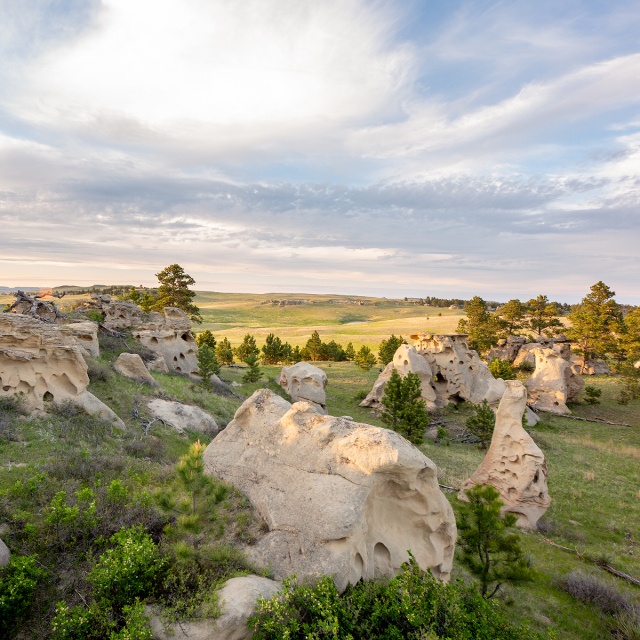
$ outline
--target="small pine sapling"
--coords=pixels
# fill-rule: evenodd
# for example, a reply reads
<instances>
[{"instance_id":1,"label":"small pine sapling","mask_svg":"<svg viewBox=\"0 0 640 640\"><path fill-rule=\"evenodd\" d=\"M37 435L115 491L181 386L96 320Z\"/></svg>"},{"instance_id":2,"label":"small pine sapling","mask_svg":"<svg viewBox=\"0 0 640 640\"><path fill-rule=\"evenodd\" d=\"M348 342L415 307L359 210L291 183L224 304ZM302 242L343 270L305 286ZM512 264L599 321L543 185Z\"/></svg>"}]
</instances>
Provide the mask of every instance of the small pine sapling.
<instances>
[{"instance_id":1,"label":"small pine sapling","mask_svg":"<svg viewBox=\"0 0 640 640\"><path fill-rule=\"evenodd\" d=\"M362 346L355 356L355 361L358 367L365 371L369 371L376 363L376 358L369 347L365 346Z\"/></svg>"},{"instance_id":2,"label":"small pine sapling","mask_svg":"<svg viewBox=\"0 0 640 640\"><path fill-rule=\"evenodd\" d=\"M198 350L197 354L198 368L198 373L204 385L208 387L212 375L218 374L221 369L214 350L208 344L203 344Z\"/></svg>"},{"instance_id":3,"label":"small pine sapling","mask_svg":"<svg viewBox=\"0 0 640 640\"><path fill-rule=\"evenodd\" d=\"M385 387L385 394L380 402L385 408L381 416L382 421L392 429L398 432L414 444L418 445L423 442L425 430L429 422L425 401L421 398L421 383L418 374L410 372L402 378L395 369Z\"/></svg>"},{"instance_id":4,"label":"small pine sapling","mask_svg":"<svg viewBox=\"0 0 640 640\"><path fill-rule=\"evenodd\" d=\"M585 395L585 402L590 405L600 404L600 398L602 394L602 390L592 385L588 385L584 387Z\"/></svg>"},{"instance_id":5,"label":"small pine sapling","mask_svg":"<svg viewBox=\"0 0 640 640\"><path fill-rule=\"evenodd\" d=\"M470 416L466 421L466 427L469 432L480 439L482 448L486 449L491 440L495 424L495 415L486 399L479 405L476 405L474 415Z\"/></svg>"},{"instance_id":6,"label":"small pine sapling","mask_svg":"<svg viewBox=\"0 0 640 640\"><path fill-rule=\"evenodd\" d=\"M250 383L259 381L262 375L258 362L258 357L254 352L245 359L245 363L249 366L249 368L242 378L243 383Z\"/></svg>"}]
</instances>

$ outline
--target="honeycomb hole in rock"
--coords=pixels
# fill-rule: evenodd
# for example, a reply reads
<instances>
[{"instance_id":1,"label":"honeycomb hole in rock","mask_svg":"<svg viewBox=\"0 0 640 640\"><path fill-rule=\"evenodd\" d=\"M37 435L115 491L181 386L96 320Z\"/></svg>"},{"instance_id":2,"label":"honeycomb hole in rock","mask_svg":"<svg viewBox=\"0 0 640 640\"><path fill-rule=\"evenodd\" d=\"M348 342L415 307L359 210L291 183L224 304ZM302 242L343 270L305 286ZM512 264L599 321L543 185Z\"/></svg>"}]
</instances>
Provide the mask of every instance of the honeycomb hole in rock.
<instances>
[{"instance_id":1,"label":"honeycomb hole in rock","mask_svg":"<svg viewBox=\"0 0 640 640\"><path fill-rule=\"evenodd\" d=\"M3 390L6 392L10 391L11 387L9 385L5 385L4 387L3 385Z\"/></svg>"},{"instance_id":2,"label":"honeycomb hole in rock","mask_svg":"<svg viewBox=\"0 0 640 640\"><path fill-rule=\"evenodd\" d=\"M443 375L439 372L435 374L434 380L435 382L442 383L446 382L446 380Z\"/></svg>"},{"instance_id":3,"label":"honeycomb hole in rock","mask_svg":"<svg viewBox=\"0 0 640 640\"><path fill-rule=\"evenodd\" d=\"M539 469L535 474L533 480L534 483L537 483L539 480Z\"/></svg>"},{"instance_id":4,"label":"honeycomb hole in rock","mask_svg":"<svg viewBox=\"0 0 640 640\"><path fill-rule=\"evenodd\" d=\"M187 333L185 333L181 335L182 340L187 341L189 340L189 334Z\"/></svg>"},{"instance_id":5,"label":"honeycomb hole in rock","mask_svg":"<svg viewBox=\"0 0 640 640\"><path fill-rule=\"evenodd\" d=\"M43 396L43 400L46 402L53 402L54 398L53 394L49 391L46 391Z\"/></svg>"},{"instance_id":6,"label":"honeycomb hole in rock","mask_svg":"<svg viewBox=\"0 0 640 640\"><path fill-rule=\"evenodd\" d=\"M178 361L178 357L176 356L174 356L173 359L174 362L177 362Z\"/></svg>"},{"instance_id":7,"label":"honeycomb hole in rock","mask_svg":"<svg viewBox=\"0 0 640 640\"><path fill-rule=\"evenodd\" d=\"M392 574L391 556L388 547L379 541L374 547L373 557L374 555L374 577L378 578L382 576Z\"/></svg>"},{"instance_id":8,"label":"honeycomb hole in rock","mask_svg":"<svg viewBox=\"0 0 640 640\"><path fill-rule=\"evenodd\" d=\"M61 387L65 392L72 396L78 395L78 389L69 378L65 372L61 375L54 374L53 377L56 381L57 385Z\"/></svg>"},{"instance_id":9,"label":"honeycomb hole in rock","mask_svg":"<svg viewBox=\"0 0 640 640\"><path fill-rule=\"evenodd\" d=\"M404 366L408 366L409 364L408 360L405 359L404 364Z\"/></svg>"},{"instance_id":10,"label":"honeycomb hole in rock","mask_svg":"<svg viewBox=\"0 0 640 640\"><path fill-rule=\"evenodd\" d=\"M158 340L156 337L152 337L150 340L150 343L153 344L158 344L159 341Z\"/></svg>"},{"instance_id":11,"label":"honeycomb hole in rock","mask_svg":"<svg viewBox=\"0 0 640 640\"><path fill-rule=\"evenodd\" d=\"M354 584L358 582L363 576L364 568L364 562L362 557L360 553L356 553L352 565L353 573L351 582Z\"/></svg>"},{"instance_id":12,"label":"honeycomb hole in rock","mask_svg":"<svg viewBox=\"0 0 640 640\"><path fill-rule=\"evenodd\" d=\"M182 371L181 367L177 366L176 366L175 370L180 373L182 372Z\"/></svg>"},{"instance_id":13,"label":"honeycomb hole in rock","mask_svg":"<svg viewBox=\"0 0 640 640\"><path fill-rule=\"evenodd\" d=\"M181 360L185 360L185 355L182 353L180 353L179 356Z\"/></svg>"}]
</instances>

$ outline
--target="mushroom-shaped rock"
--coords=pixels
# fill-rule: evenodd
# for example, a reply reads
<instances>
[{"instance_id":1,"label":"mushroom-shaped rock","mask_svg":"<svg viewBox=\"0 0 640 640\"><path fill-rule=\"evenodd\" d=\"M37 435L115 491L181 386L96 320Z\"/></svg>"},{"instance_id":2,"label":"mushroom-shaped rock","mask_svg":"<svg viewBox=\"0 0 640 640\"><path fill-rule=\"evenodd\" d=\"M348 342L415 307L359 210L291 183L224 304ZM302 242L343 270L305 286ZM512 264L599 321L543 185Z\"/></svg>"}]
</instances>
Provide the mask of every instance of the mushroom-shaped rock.
<instances>
[{"instance_id":1,"label":"mushroom-shaped rock","mask_svg":"<svg viewBox=\"0 0 640 640\"><path fill-rule=\"evenodd\" d=\"M252 637L253 632L247 628L247 620L253 613L259 598L270 599L280 591L281 583L262 577L253 575L229 579L218 592L218 599L221 615L214 620L207 619L169 624L164 624L153 608L149 607L147 611L150 615L150 624L155 640L174 640L181 637L187 637L193 640L247 640Z\"/></svg>"},{"instance_id":2,"label":"mushroom-shaped rock","mask_svg":"<svg viewBox=\"0 0 640 640\"><path fill-rule=\"evenodd\" d=\"M565 403L573 399L584 385L582 378L574 373L569 362L553 349L539 347L532 352L535 356L536 368L533 374L525 383L529 393L529 403L534 409L562 415L570 413Z\"/></svg>"},{"instance_id":3,"label":"mushroom-shaped rock","mask_svg":"<svg viewBox=\"0 0 640 640\"><path fill-rule=\"evenodd\" d=\"M325 389L327 385L327 377L324 371L315 366L305 362L300 362L288 367L283 367L277 379L277 383L287 392L295 402L300 401L307 401L313 404L323 413L327 414L326 405L326 398Z\"/></svg>"},{"instance_id":4,"label":"mushroom-shaped rock","mask_svg":"<svg viewBox=\"0 0 640 640\"><path fill-rule=\"evenodd\" d=\"M215 420L207 413L198 407L183 404L178 402L165 400L158 398L154 398L147 401L147 406L150 413L155 417L161 420L181 433L186 429L198 432L212 436L217 434L220 430Z\"/></svg>"},{"instance_id":5,"label":"mushroom-shaped rock","mask_svg":"<svg viewBox=\"0 0 640 640\"><path fill-rule=\"evenodd\" d=\"M73 402L82 406L88 413L102 417L124 427L124 423L107 406L86 390L89 382L86 363L74 338L64 334L57 326L47 324L27 316L0 313L0 396L22 393L28 406L33 409L43 409L51 403Z\"/></svg>"},{"instance_id":6,"label":"mushroom-shaped rock","mask_svg":"<svg viewBox=\"0 0 640 640\"><path fill-rule=\"evenodd\" d=\"M114 369L120 374L130 379L155 387L159 386L146 367L142 359L138 354L128 353L121 353L114 364Z\"/></svg>"},{"instance_id":7,"label":"mushroom-shaped rock","mask_svg":"<svg viewBox=\"0 0 640 640\"><path fill-rule=\"evenodd\" d=\"M496 422L490 446L484 459L471 478L462 484L459 499L467 499L464 491L478 484L489 484L497 489L504 503L503 511L514 513L518 519L517 525L524 528L533 528L549 506L550 502L547 485L547 467L545 458L543 453L522 426L522 417L526 407L527 394L524 386L518 381L506 381L506 390L502 398L496 414Z\"/></svg>"},{"instance_id":8,"label":"mushroom-shaped rock","mask_svg":"<svg viewBox=\"0 0 640 640\"><path fill-rule=\"evenodd\" d=\"M98 324L94 322L86 322L80 322L63 325L60 328L62 332L73 337L78 345L87 352L90 357L99 357Z\"/></svg>"},{"instance_id":9,"label":"mushroom-shaped rock","mask_svg":"<svg viewBox=\"0 0 640 640\"><path fill-rule=\"evenodd\" d=\"M360 579L397 573L411 550L422 569L430 568L437 577L448 580L451 570L456 533L455 521L451 507L439 488L435 464L410 443L395 432L341 418L322 415L308 402L290 403L266 389L260 389L241 405L231 423L209 445L204 453L205 472L232 484L247 495L268 526L268 533L247 551L254 562L270 566L277 579L294 573L300 578L333 575L339 589Z\"/></svg>"}]
</instances>

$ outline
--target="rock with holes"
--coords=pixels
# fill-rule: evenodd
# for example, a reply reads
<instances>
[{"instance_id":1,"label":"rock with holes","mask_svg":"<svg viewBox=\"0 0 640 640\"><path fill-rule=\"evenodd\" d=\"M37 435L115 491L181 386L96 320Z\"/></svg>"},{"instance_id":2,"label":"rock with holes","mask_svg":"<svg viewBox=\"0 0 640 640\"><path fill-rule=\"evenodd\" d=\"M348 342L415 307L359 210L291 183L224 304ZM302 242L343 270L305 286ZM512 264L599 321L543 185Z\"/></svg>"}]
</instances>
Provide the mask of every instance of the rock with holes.
<instances>
[{"instance_id":1,"label":"rock with holes","mask_svg":"<svg viewBox=\"0 0 640 640\"><path fill-rule=\"evenodd\" d=\"M504 360L513 363L518 355L521 348L527 341L526 337L520 336L509 336L505 339L499 340L497 346L491 349L487 354L487 362L495 359Z\"/></svg>"},{"instance_id":2,"label":"rock with holes","mask_svg":"<svg viewBox=\"0 0 640 640\"><path fill-rule=\"evenodd\" d=\"M23 394L26 404L32 409L44 409L52 402L59 403L71 401L82 406L90 414L100 416L124 427L122 422L111 409L86 390L89 382L86 363L75 339L61 331L57 326L45 323L30 317L10 314L0 314L0 395Z\"/></svg>"},{"instance_id":3,"label":"rock with holes","mask_svg":"<svg viewBox=\"0 0 640 640\"><path fill-rule=\"evenodd\" d=\"M247 628L247 620L254 613L258 598L269 599L276 595L281 589L281 583L264 577L253 575L248 575L229 579L218 592L218 600L221 613L219 617L214 620L208 619L181 622L177 624L164 624L155 610L151 607L147 607L151 629L156 640L174 640L186 636L192 640L249 640L254 633Z\"/></svg>"},{"instance_id":4,"label":"rock with holes","mask_svg":"<svg viewBox=\"0 0 640 640\"><path fill-rule=\"evenodd\" d=\"M215 420L207 413L198 407L183 404L179 402L171 401L158 398L150 398L147 403L147 407L152 416L159 419L164 423L182 433L186 430L194 431L211 436L215 436L220 430Z\"/></svg>"},{"instance_id":5,"label":"rock with holes","mask_svg":"<svg viewBox=\"0 0 640 640\"><path fill-rule=\"evenodd\" d=\"M607 375L612 372L604 360L600 359L587 359L585 362L584 358L575 355L571 355L570 360L572 370L575 375Z\"/></svg>"},{"instance_id":6,"label":"rock with holes","mask_svg":"<svg viewBox=\"0 0 640 640\"><path fill-rule=\"evenodd\" d=\"M565 403L575 398L579 391L585 385L581 377L573 372L570 362L554 349L539 347L533 351L536 361L536 368L533 374L525 383L529 393L529 403L534 409L561 415L571 413Z\"/></svg>"},{"instance_id":7,"label":"rock with holes","mask_svg":"<svg viewBox=\"0 0 640 640\"><path fill-rule=\"evenodd\" d=\"M165 360L162 356L158 356L153 359L145 363L148 370L163 373L169 373L169 370Z\"/></svg>"},{"instance_id":8,"label":"rock with holes","mask_svg":"<svg viewBox=\"0 0 640 640\"><path fill-rule=\"evenodd\" d=\"M121 353L114 364L114 368L119 374L132 380L146 384L155 387L159 386L155 379L151 376L140 355L132 353Z\"/></svg>"},{"instance_id":9,"label":"rock with holes","mask_svg":"<svg viewBox=\"0 0 640 640\"><path fill-rule=\"evenodd\" d=\"M433 381L433 372L427 359L417 352L415 347L403 343L396 351L392 360L381 373L374 384L372 390L359 405L365 407L380 407L386 384L395 369L403 378L409 372L414 373L420 377L422 396L428 409L436 409L436 398L437 398Z\"/></svg>"},{"instance_id":10,"label":"rock with holes","mask_svg":"<svg viewBox=\"0 0 640 640\"><path fill-rule=\"evenodd\" d=\"M103 324L110 329L121 329L132 328L141 325L146 321L147 315L142 309L132 302L128 301L112 301L109 296L101 296L92 299L93 304L99 308L105 316Z\"/></svg>"},{"instance_id":11,"label":"rock with holes","mask_svg":"<svg viewBox=\"0 0 640 640\"><path fill-rule=\"evenodd\" d=\"M10 563L11 554L9 549L4 542L0 538L0 567L6 566Z\"/></svg>"},{"instance_id":12,"label":"rock with holes","mask_svg":"<svg viewBox=\"0 0 640 640\"><path fill-rule=\"evenodd\" d=\"M210 443L204 454L205 472L235 486L246 494L267 524L268 532L246 551L255 563L270 567L278 579L294 573L300 578L333 575L340 590L360 579L397 573L411 550L422 568L430 568L437 577L446 581L450 574L456 537L456 525L451 507L439 488L436 466L414 446L395 432L341 418L322 415L308 402L290 403L266 389L260 389L242 404L231 423Z\"/></svg>"},{"instance_id":13,"label":"rock with holes","mask_svg":"<svg viewBox=\"0 0 640 640\"><path fill-rule=\"evenodd\" d=\"M277 379L277 383L290 395L294 402L304 400L314 404L321 412L327 414L325 389L327 385L327 377L324 371L315 366L305 362L300 362L288 367L283 367Z\"/></svg>"},{"instance_id":14,"label":"rock with holes","mask_svg":"<svg viewBox=\"0 0 640 640\"><path fill-rule=\"evenodd\" d=\"M62 325L60 328L65 334L73 337L80 348L88 355L92 357L99 357L98 324L95 322L86 321L88 322L80 322Z\"/></svg>"},{"instance_id":15,"label":"rock with holes","mask_svg":"<svg viewBox=\"0 0 640 640\"><path fill-rule=\"evenodd\" d=\"M483 461L473 475L462 485L459 498L467 500L464 491L478 484L489 484L497 489L504 504L503 511L515 514L518 519L517 525L524 528L534 528L538 520L545 512L550 504L547 483L547 468L545 456L522 426L522 417L526 407L527 397L526 389L520 381L506 381L506 390L502 398L496 414L496 422L490 447Z\"/></svg>"},{"instance_id":16,"label":"rock with holes","mask_svg":"<svg viewBox=\"0 0 640 640\"><path fill-rule=\"evenodd\" d=\"M197 355L197 344L191 330L191 322L184 312L176 308L166 307L163 314L155 312L151 313L147 322L136 327L132 331L133 336L153 352L164 359L169 370L189 375L197 375L198 368Z\"/></svg>"}]
</instances>

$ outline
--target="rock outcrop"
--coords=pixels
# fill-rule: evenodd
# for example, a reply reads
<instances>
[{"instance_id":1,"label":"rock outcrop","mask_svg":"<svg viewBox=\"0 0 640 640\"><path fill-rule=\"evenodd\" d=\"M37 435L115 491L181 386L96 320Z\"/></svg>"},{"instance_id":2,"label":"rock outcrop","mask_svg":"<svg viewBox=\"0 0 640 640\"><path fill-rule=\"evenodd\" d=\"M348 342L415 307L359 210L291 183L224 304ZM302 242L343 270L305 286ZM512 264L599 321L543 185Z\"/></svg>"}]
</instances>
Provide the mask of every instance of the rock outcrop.
<instances>
[{"instance_id":1,"label":"rock outcrop","mask_svg":"<svg viewBox=\"0 0 640 640\"><path fill-rule=\"evenodd\" d=\"M154 371L162 373L169 373L169 370L165 360L162 356L156 356L154 359L146 363L147 369L150 371Z\"/></svg>"},{"instance_id":2,"label":"rock outcrop","mask_svg":"<svg viewBox=\"0 0 640 640\"><path fill-rule=\"evenodd\" d=\"M151 376L140 355L131 353L121 353L114 364L114 369L121 375L130 379L155 387L159 386L155 379Z\"/></svg>"},{"instance_id":3,"label":"rock outcrop","mask_svg":"<svg viewBox=\"0 0 640 640\"><path fill-rule=\"evenodd\" d=\"M505 339L500 339L495 347L488 352L486 357L489 362L495 359L504 360L513 363L518 355L522 346L526 344L527 340L524 336L509 336Z\"/></svg>"},{"instance_id":4,"label":"rock outcrop","mask_svg":"<svg viewBox=\"0 0 640 640\"><path fill-rule=\"evenodd\" d=\"M125 426L111 409L86 390L88 383L87 366L75 339L65 334L57 327L26 316L0 313L0 395L23 393L27 405L34 409L44 409L51 402L59 403L70 401L80 405L89 413Z\"/></svg>"},{"instance_id":5,"label":"rock outcrop","mask_svg":"<svg viewBox=\"0 0 640 640\"><path fill-rule=\"evenodd\" d=\"M522 426L522 416L526 408L527 394L525 387L518 381L507 381L505 391L496 414L496 422L490 447L483 461L473 475L462 485L459 498L466 499L464 491L478 484L487 484L497 488L504 503L503 511L514 513L518 519L518 526L525 528L533 528L549 506L550 502L547 485L547 468L545 456Z\"/></svg>"},{"instance_id":6,"label":"rock outcrop","mask_svg":"<svg viewBox=\"0 0 640 640\"><path fill-rule=\"evenodd\" d=\"M206 619L165 625L152 607L148 607L147 612L150 616L150 624L155 640L175 640L186 636L191 640L249 640L254 633L247 628L247 620L253 613L259 598L270 599L280 591L281 583L262 577L254 575L250 575L229 579L218 592L219 606L222 614L214 620Z\"/></svg>"},{"instance_id":7,"label":"rock outcrop","mask_svg":"<svg viewBox=\"0 0 640 640\"><path fill-rule=\"evenodd\" d=\"M147 407L152 416L161 420L181 433L184 433L185 429L213 436L217 434L220 430L215 420L207 413L198 407L183 404L178 402L165 400L158 398L153 398L147 401Z\"/></svg>"},{"instance_id":8,"label":"rock outcrop","mask_svg":"<svg viewBox=\"0 0 640 640\"><path fill-rule=\"evenodd\" d=\"M492 404L498 402L504 390L504 381L494 378L487 366L480 358L476 351L469 349L464 334L422 334L410 336L416 341L415 346L401 345L394 356L393 360L380 375L369 395L364 399L360 406L371 407L378 407L384 392L384 387L389 379L394 368L403 376L408 370L417 373L421 379L422 393L428 409L441 408L453 401L466 400L473 403L479 403L485 399Z\"/></svg>"},{"instance_id":9,"label":"rock outcrop","mask_svg":"<svg viewBox=\"0 0 640 640\"><path fill-rule=\"evenodd\" d=\"M132 335L153 352L164 359L169 370L189 375L197 375L198 368L197 355L197 344L191 330L192 325L187 315L181 309L166 307L163 314L152 312L149 316L148 321L133 328Z\"/></svg>"},{"instance_id":10,"label":"rock outcrop","mask_svg":"<svg viewBox=\"0 0 640 640\"><path fill-rule=\"evenodd\" d=\"M8 566L11 558L11 554L9 549L4 542L0 538L0 567Z\"/></svg>"},{"instance_id":11,"label":"rock outcrop","mask_svg":"<svg viewBox=\"0 0 640 640\"><path fill-rule=\"evenodd\" d=\"M584 358L578 356L572 355L570 359L571 367L574 374L579 375L607 375L612 372L604 360L600 359L587 359L585 362Z\"/></svg>"},{"instance_id":12,"label":"rock outcrop","mask_svg":"<svg viewBox=\"0 0 640 640\"><path fill-rule=\"evenodd\" d=\"M91 357L99 357L98 324L94 322L86 321L88 322L80 322L62 325L60 327L61 331L67 335L72 336L82 351Z\"/></svg>"},{"instance_id":13,"label":"rock outcrop","mask_svg":"<svg viewBox=\"0 0 640 640\"><path fill-rule=\"evenodd\" d=\"M395 432L344 419L319 414L309 402L292 404L268 390L260 389L238 409L233 421L209 445L204 453L205 472L234 485L247 495L268 526L268 533L248 549L249 557L256 563L270 566L278 579L294 573L300 578L333 575L340 590L359 579L397 573L410 548L422 569L430 568L437 577L447 580L451 570L456 533L455 521L451 507L439 488L436 466L416 448Z\"/></svg>"},{"instance_id":14,"label":"rock outcrop","mask_svg":"<svg viewBox=\"0 0 640 640\"><path fill-rule=\"evenodd\" d=\"M536 368L533 374L525 383L529 393L529 403L534 409L561 415L571 413L565 404L569 401L573 400L584 385L582 378L574 373L568 360L554 349L539 347L533 351L536 361Z\"/></svg>"},{"instance_id":15,"label":"rock outcrop","mask_svg":"<svg viewBox=\"0 0 640 640\"><path fill-rule=\"evenodd\" d=\"M100 296L93 298L94 304L101 310L105 317L103 323L108 329L121 329L132 328L144 323L147 315L135 303L128 301L114 301L108 296Z\"/></svg>"},{"instance_id":16,"label":"rock outcrop","mask_svg":"<svg viewBox=\"0 0 640 640\"><path fill-rule=\"evenodd\" d=\"M326 396L325 389L327 385L327 377L324 371L315 366L305 362L300 362L288 367L283 367L277 379L277 383L287 392L294 402L301 401L307 401L313 404L319 409L321 413L327 414L326 403Z\"/></svg>"}]
</instances>

